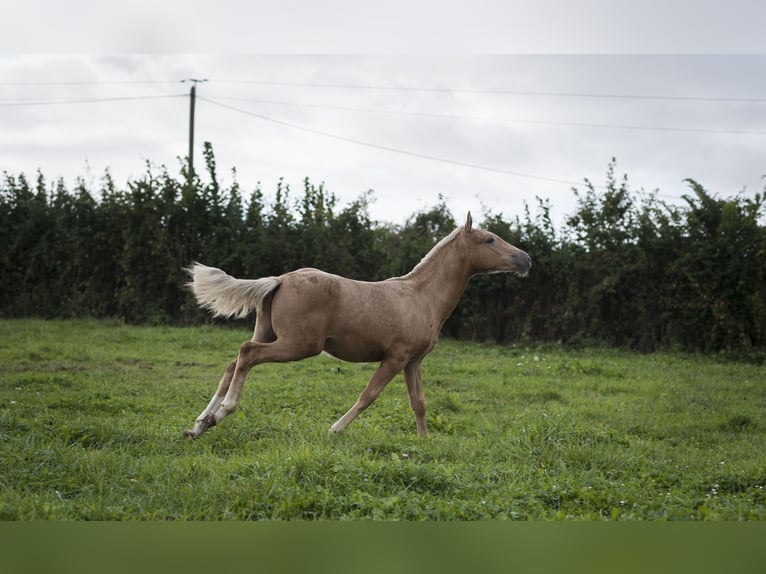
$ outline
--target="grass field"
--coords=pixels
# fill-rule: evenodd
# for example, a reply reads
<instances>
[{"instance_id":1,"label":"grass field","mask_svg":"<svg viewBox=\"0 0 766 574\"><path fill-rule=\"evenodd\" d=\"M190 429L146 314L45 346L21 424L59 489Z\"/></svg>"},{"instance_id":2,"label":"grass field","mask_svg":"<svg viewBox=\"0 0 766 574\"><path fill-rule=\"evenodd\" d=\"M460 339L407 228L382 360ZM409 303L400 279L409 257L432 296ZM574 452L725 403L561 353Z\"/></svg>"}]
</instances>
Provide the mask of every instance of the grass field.
<instances>
[{"instance_id":1,"label":"grass field","mask_svg":"<svg viewBox=\"0 0 766 574\"><path fill-rule=\"evenodd\" d=\"M225 366L250 334L247 330L217 327L192 328L134 327L111 322L0 320L0 520L240 519L573 520L766 520L766 368L755 361L722 361L715 358L668 353L642 355L614 350L504 347L443 340L423 364L431 439L418 441L402 377L396 377L373 406L340 437L328 437L327 428L356 400L374 366L343 363L324 356L293 364L259 366L250 374L239 410L193 443L181 437L208 401Z\"/></svg>"}]
</instances>

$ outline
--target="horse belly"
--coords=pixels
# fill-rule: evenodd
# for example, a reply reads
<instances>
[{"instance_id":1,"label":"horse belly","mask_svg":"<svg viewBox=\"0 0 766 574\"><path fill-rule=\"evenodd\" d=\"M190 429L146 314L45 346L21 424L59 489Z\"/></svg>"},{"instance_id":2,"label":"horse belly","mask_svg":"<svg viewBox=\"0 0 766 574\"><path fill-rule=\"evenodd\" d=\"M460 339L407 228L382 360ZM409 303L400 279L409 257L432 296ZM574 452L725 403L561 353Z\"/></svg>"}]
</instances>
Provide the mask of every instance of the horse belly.
<instances>
[{"instance_id":1,"label":"horse belly","mask_svg":"<svg viewBox=\"0 0 766 574\"><path fill-rule=\"evenodd\" d=\"M385 351L379 343L361 340L354 337L340 337L334 336L326 339L324 347L324 351L336 358L350 362L378 362L383 359Z\"/></svg>"}]
</instances>

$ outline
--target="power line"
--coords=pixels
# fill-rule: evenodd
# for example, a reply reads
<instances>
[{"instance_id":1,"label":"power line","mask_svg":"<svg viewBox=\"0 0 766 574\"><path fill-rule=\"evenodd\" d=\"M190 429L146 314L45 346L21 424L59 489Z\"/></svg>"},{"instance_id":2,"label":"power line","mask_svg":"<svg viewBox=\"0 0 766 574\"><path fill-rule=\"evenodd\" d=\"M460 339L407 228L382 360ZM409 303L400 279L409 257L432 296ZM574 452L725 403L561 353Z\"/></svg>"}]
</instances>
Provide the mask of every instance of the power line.
<instances>
[{"instance_id":1,"label":"power line","mask_svg":"<svg viewBox=\"0 0 766 574\"><path fill-rule=\"evenodd\" d=\"M766 130L751 130L665 126L652 126L633 124L616 124L507 118L500 118L461 114L449 114L341 106L235 97L217 96L221 100L243 101L261 104L324 109L353 112L425 117L440 119L453 119L479 121L498 123L513 123L562 127L586 128L691 133L742 135L766 135ZM28 99L0 99L0 106L37 106L94 103L120 101L161 99L185 97L189 94L98 98L54 99L50 100Z\"/></svg>"},{"instance_id":2,"label":"power line","mask_svg":"<svg viewBox=\"0 0 766 574\"><path fill-rule=\"evenodd\" d=\"M500 118L461 114L450 114L342 106L310 103L223 96L216 96L220 100L244 101L261 104L336 110L353 112L426 117L440 119L455 119L501 123L512 123L566 127L608 129L618 129L648 131L744 135L766 135L766 130L750 130L664 126L652 126L632 124L617 124L542 120L511 118ZM134 96L92 98L53 99L49 100L12 98L8 99L0 99L0 106L33 106L90 103L184 97L188 94L171 94L169 95Z\"/></svg>"},{"instance_id":3,"label":"power line","mask_svg":"<svg viewBox=\"0 0 766 574\"><path fill-rule=\"evenodd\" d=\"M213 81L221 83L295 87L304 87L330 89L372 90L387 91L412 91L442 93L469 93L553 97L655 100L753 103L766 103L766 97L731 97L652 94L627 94L529 90L516 90L436 87L347 84L253 80L219 79ZM60 86L168 84L177 83L177 80L74 80L72 81L0 81L0 86Z\"/></svg>"},{"instance_id":4,"label":"power line","mask_svg":"<svg viewBox=\"0 0 766 574\"><path fill-rule=\"evenodd\" d=\"M456 119L502 123L520 123L524 124L607 129L618 129L652 131L749 135L766 135L766 131L705 128L689 128L665 126L655 126L620 124L577 122L506 118L496 118L484 116L433 113L371 108L366 108L319 104L235 97L217 96L218 100L246 101L252 103L337 110L344 111L425 117L441 119Z\"/></svg>"},{"instance_id":5,"label":"power line","mask_svg":"<svg viewBox=\"0 0 766 574\"><path fill-rule=\"evenodd\" d=\"M405 155L466 167L525 178L569 185L582 185L583 182L562 179L497 168L434 156L364 141L307 127L276 119L215 101L206 97L198 96L199 99L220 107L257 118L262 120L294 129L338 140ZM593 186L599 188L603 186Z\"/></svg>"},{"instance_id":6,"label":"power line","mask_svg":"<svg viewBox=\"0 0 766 574\"><path fill-rule=\"evenodd\" d=\"M585 127L714 133L727 133L765 135L765 131L724 130L654 126L622 125L501 118L493 118L478 116L443 114L324 105L244 98L223 97L220 99L242 100L260 103L294 106L325 108L359 112L395 114L441 118L460 119ZM574 181L503 169L420 153L360 140L276 119L222 103L199 95L199 99L220 107L279 125L325 137L413 157L525 178L577 186L584 183ZM78 98L68 99L0 101L0 106L34 106L76 104L154 99L185 98L189 94L169 94L163 95L129 96L98 98ZM136 81L94 82L0 82L0 85L48 85L170 83L162 81ZM591 97L635 97L645 99L687 99L725 101L766 101L765 99L698 98L694 97L656 96L622 96L570 94L576 96ZM432 88L409 88L365 86L346 86L364 89L397 89L427 91L464 91L494 93L522 93L530 95L568 95L549 93L488 91L484 90L456 90ZM241 83L260 83L272 85L302 85L322 87L345 87L340 85L288 83L257 81L241 81ZM680 198L656 193L660 197L672 199ZM585 182L598 190L606 187ZM208 80L189 80L195 82Z\"/></svg>"},{"instance_id":7,"label":"power line","mask_svg":"<svg viewBox=\"0 0 766 574\"><path fill-rule=\"evenodd\" d=\"M0 81L0 86L67 86L71 85L75 86L88 85L113 85L152 84L176 84L179 80L118 80L114 81L98 80L85 80L81 81Z\"/></svg>"},{"instance_id":8,"label":"power line","mask_svg":"<svg viewBox=\"0 0 766 574\"><path fill-rule=\"evenodd\" d=\"M618 94L544 91L487 89L428 87L376 85L344 84L300 82L284 82L261 80L239 80L220 79L212 81L223 83L264 85L271 86L304 87L318 88L393 91L412 91L442 93L465 93L555 97L579 98L620 99L654 100L714 102L751 103L766 103L766 97L725 97L703 96L672 95L628 94Z\"/></svg>"},{"instance_id":9,"label":"power line","mask_svg":"<svg viewBox=\"0 0 766 574\"><path fill-rule=\"evenodd\" d=\"M116 97L98 98L53 99L49 100L24 100L0 101L0 106L37 106L54 105L77 104L106 102L139 100L160 99L164 99L186 97L187 94L172 94L168 95L127 96Z\"/></svg>"},{"instance_id":10,"label":"power line","mask_svg":"<svg viewBox=\"0 0 766 574\"><path fill-rule=\"evenodd\" d=\"M244 84L270 86L299 87L330 89L359 90L400 91L443 93L464 93L574 98L621 99L679 101L746 103L766 103L766 97L707 96L653 94L628 94L560 91L490 89L442 87L348 84L258 80L212 79L213 82L233 84ZM129 85L170 84L177 83L177 80L69 80L67 81L0 81L0 86L76 86L99 85Z\"/></svg>"},{"instance_id":11,"label":"power line","mask_svg":"<svg viewBox=\"0 0 766 574\"><path fill-rule=\"evenodd\" d=\"M461 166L525 178L576 186L587 185L594 189L606 189L606 185L597 185L587 178L581 182L531 174L486 166L424 154L372 143L330 133L272 118L246 110L218 102L206 97L198 96L199 99L226 109L247 115L279 125L347 142L410 156ZM674 196L653 191L648 195L675 200L682 200L683 197ZM647 194L647 192L640 191L639 193Z\"/></svg>"}]
</instances>

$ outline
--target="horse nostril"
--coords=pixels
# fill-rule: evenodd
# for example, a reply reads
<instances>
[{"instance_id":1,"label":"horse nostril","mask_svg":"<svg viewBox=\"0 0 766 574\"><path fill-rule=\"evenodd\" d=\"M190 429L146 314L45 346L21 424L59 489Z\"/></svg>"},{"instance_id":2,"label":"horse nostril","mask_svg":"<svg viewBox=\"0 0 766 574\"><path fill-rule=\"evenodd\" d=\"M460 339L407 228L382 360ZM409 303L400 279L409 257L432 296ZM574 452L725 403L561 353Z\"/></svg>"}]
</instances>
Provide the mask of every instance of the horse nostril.
<instances>
[{"instance_id":1,"label":"horse nostril","mask_svg":"<svg viewBox=\"0 0 766 574\"><path fill-rule=\"evenodd\" d=\"M514 262L518 268L516 272L524 275L528 272L532 265L532 261L530 256L525 252L521 250L518 250L513 257Z\"/></svg>"}]
</instances>

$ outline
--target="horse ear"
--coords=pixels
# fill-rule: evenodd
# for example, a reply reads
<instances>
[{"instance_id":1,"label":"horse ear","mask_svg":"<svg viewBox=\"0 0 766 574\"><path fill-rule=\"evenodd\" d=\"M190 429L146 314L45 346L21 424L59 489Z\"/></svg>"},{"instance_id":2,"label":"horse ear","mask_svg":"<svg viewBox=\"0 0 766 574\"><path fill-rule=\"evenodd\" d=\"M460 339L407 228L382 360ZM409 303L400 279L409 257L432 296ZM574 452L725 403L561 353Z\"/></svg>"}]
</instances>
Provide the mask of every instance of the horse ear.
<instances>
[{"instance_id":1,"label":"horse ear","mask_svg":"<svg viewBox=\"0 0 766 574\"><path fill-rule=\"evenodd\" d=\"M469 210L464 228L466 232L470 233L472 230L472 217L470 211Z\"/></svg>"}]
</instances>

